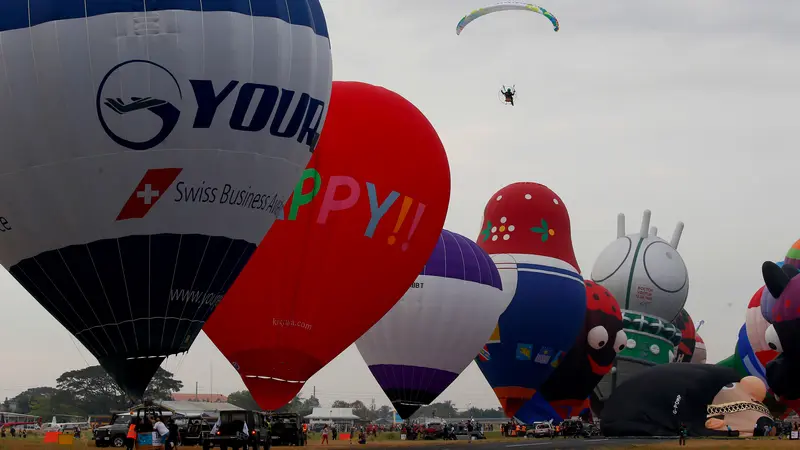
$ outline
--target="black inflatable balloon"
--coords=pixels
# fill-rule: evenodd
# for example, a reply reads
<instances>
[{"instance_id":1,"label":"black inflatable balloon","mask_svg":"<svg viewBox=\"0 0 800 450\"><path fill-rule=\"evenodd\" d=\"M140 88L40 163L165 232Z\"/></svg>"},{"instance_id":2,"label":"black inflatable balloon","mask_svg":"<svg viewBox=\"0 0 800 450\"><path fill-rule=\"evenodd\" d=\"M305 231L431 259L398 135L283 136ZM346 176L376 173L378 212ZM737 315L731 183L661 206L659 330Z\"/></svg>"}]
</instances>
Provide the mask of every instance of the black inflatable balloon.
<instances>
[{"instance_id":1,"label":"black inflatable balloon","mask_svg":"<svg viewBox=\"0 0 800 450\"><path fill-rule=\"evenodd\" d=\"M602 431L604 435L610 437L633 436L677 436L681 425L685 424L689 436L718 436L727 435L727 431L714 431L706 428L707 406L711 404L714 398L725 385L739 381L741 377L734 369L713 365L677 364L666 364L651 367L638 373L616 388L613 393L604 403L601 415Z\"/></svg>"},{"instance_id":2,"label":"black inflatable balloon","mask_svg":"<svg viewBox=\"0 0 800 450\"><path fill-rule=\"evenodd\" d=\"M610 372L617 355L626 345L627 337L623 329L623 320L618 302L606 288L592 281L585 280L587 304L586 315L583 328L572 348L563 359L556 359L551 365L558 366L533 398L518 411L517 417L535 421L553 421L557 423L578 415L589 406L589 396L602 377Z\"/></svg>"}]
</instances>

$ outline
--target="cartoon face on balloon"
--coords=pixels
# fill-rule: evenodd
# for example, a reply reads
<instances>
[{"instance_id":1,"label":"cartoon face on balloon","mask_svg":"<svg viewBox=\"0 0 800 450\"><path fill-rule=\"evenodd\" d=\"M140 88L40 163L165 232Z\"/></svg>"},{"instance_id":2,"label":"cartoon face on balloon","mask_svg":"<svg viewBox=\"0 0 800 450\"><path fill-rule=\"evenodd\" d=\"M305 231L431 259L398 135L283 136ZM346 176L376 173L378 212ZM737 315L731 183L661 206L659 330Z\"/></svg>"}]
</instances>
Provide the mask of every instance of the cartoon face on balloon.
<instances>
[{"instance_id":1,"label":"cartoon face on balloon","mask_svg":"<svg viewBox=\"0 0 800 450\"><path fill-rule=\"evenodd\" d=\"M771 262L765 262L762 267L762 272L766 286L772 296L776 299L771 312L772 324L766 329L765 338L768 346L773 350L779 353L778 357L768 363L766 367L767 381L773 392L782 399L791 400L800 400L800 386L797 382L800 377L800 277L797 277L798 269L791 265L787 264L780 267Z\"/></svg>"},{"instance_id":2,"label":"cartoon face on balloon","mask_svg":"<svg viewBox=\"0 0 800 450\"><path fill-rule=\"evenodd\" d=\"M617 301L606 288L587 280L585 282L587 293L587 320L586 351L590 372L595 375L602 376L610 372L614 360L617 354L625 348L627 341L627 336L623 328L622 317Z\"/></svg>"},{"instance_id":3,"label":"cartoon face on balloon","mask_svg":"<svg viewBox=\"0 0 800 450\"><path fill-rule=\"evenodd\" d=\"M752 436L754 429L762 430L765 425L772 427L774 422L767 408L763 404L767 392L767 388L761 379L753 376L746 376L738 382L728 383L722 387L706 410L708 418L706 422L706 429L718 431L725 431L729 429L742 437Z\"/></svg>"}]
</instances>

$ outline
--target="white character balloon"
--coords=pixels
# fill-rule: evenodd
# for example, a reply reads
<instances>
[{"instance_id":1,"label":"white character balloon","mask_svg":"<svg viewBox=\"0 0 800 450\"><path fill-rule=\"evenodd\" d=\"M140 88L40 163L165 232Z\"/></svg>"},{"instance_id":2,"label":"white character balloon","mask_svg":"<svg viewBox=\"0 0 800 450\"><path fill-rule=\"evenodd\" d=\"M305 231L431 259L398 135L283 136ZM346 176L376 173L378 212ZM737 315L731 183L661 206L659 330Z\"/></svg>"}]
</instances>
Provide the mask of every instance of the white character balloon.
<instances>
[{"instance_id":1,"label":"white character balloon","mask_svg":"<svg viewBox=\"0 0 800 450\"><path fill-rule=\"evenodd\" d=\"M687 268L677 249L684 226L683 222L678 223L670 243L657 236L655 227L649 230L651 213L647 209L644 213L641 228L638 234L625 235L625 216L619 213L618 220L617 239L608 246L597 259L591 273L591 279L609 290L619 301L623 309L644 313L670 321L678 315L685 304L688 294L689 284Z\"/></svg>"}]
</instances>

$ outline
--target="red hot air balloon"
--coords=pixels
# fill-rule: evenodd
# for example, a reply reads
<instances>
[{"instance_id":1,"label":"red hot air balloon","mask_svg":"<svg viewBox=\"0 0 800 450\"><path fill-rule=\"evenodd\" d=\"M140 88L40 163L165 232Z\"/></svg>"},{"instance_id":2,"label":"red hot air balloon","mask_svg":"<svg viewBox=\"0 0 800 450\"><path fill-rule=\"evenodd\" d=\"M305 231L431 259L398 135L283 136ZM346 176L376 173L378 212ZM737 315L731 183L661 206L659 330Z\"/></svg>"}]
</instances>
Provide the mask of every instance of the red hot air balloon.
<instances>
[{"instance_id":1,"label":"red hot air balloon","mask_svg":"<svg viewBox=\"0 0 800 450\"><path fill-rule=\"evenodd\" d=\"M284 211L284 219L275 223L204 328L207 334L237 370L260 407L271 410L285 405L302 387L303 383L375 324L400 299L422 269L437 242L444 223L450 197L450 173L446 154L434 128L417 108L398 94L383 88L357 82L334 82L328 114L319 144Z\"/></svg>"}]
</instances>

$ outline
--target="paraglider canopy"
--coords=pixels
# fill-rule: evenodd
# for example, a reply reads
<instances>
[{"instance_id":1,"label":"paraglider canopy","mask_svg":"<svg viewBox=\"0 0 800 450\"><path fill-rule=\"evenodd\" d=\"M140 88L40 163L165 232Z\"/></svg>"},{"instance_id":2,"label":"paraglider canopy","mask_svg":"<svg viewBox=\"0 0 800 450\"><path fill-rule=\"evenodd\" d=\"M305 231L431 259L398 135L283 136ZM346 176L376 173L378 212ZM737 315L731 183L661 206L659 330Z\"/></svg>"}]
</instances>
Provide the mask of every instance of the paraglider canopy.
<instances>
[{"instance_id":1,"label":"paraglider canopy","mask_svg":"<svg viewBox=\"0 0 800 450\"><path fill-rule=\"evenodd\" d=\"M528 11L540 14L550 20L556 32L560 29L559 23L555 16L543 8L539 6L528 3L517 1L504 1L496 4L475 10L463 17L458 23L456 31L457 35L460 35L463 29L471 22L478 18L495 12L504 11Z\"/></svg>"}]
</instances>

